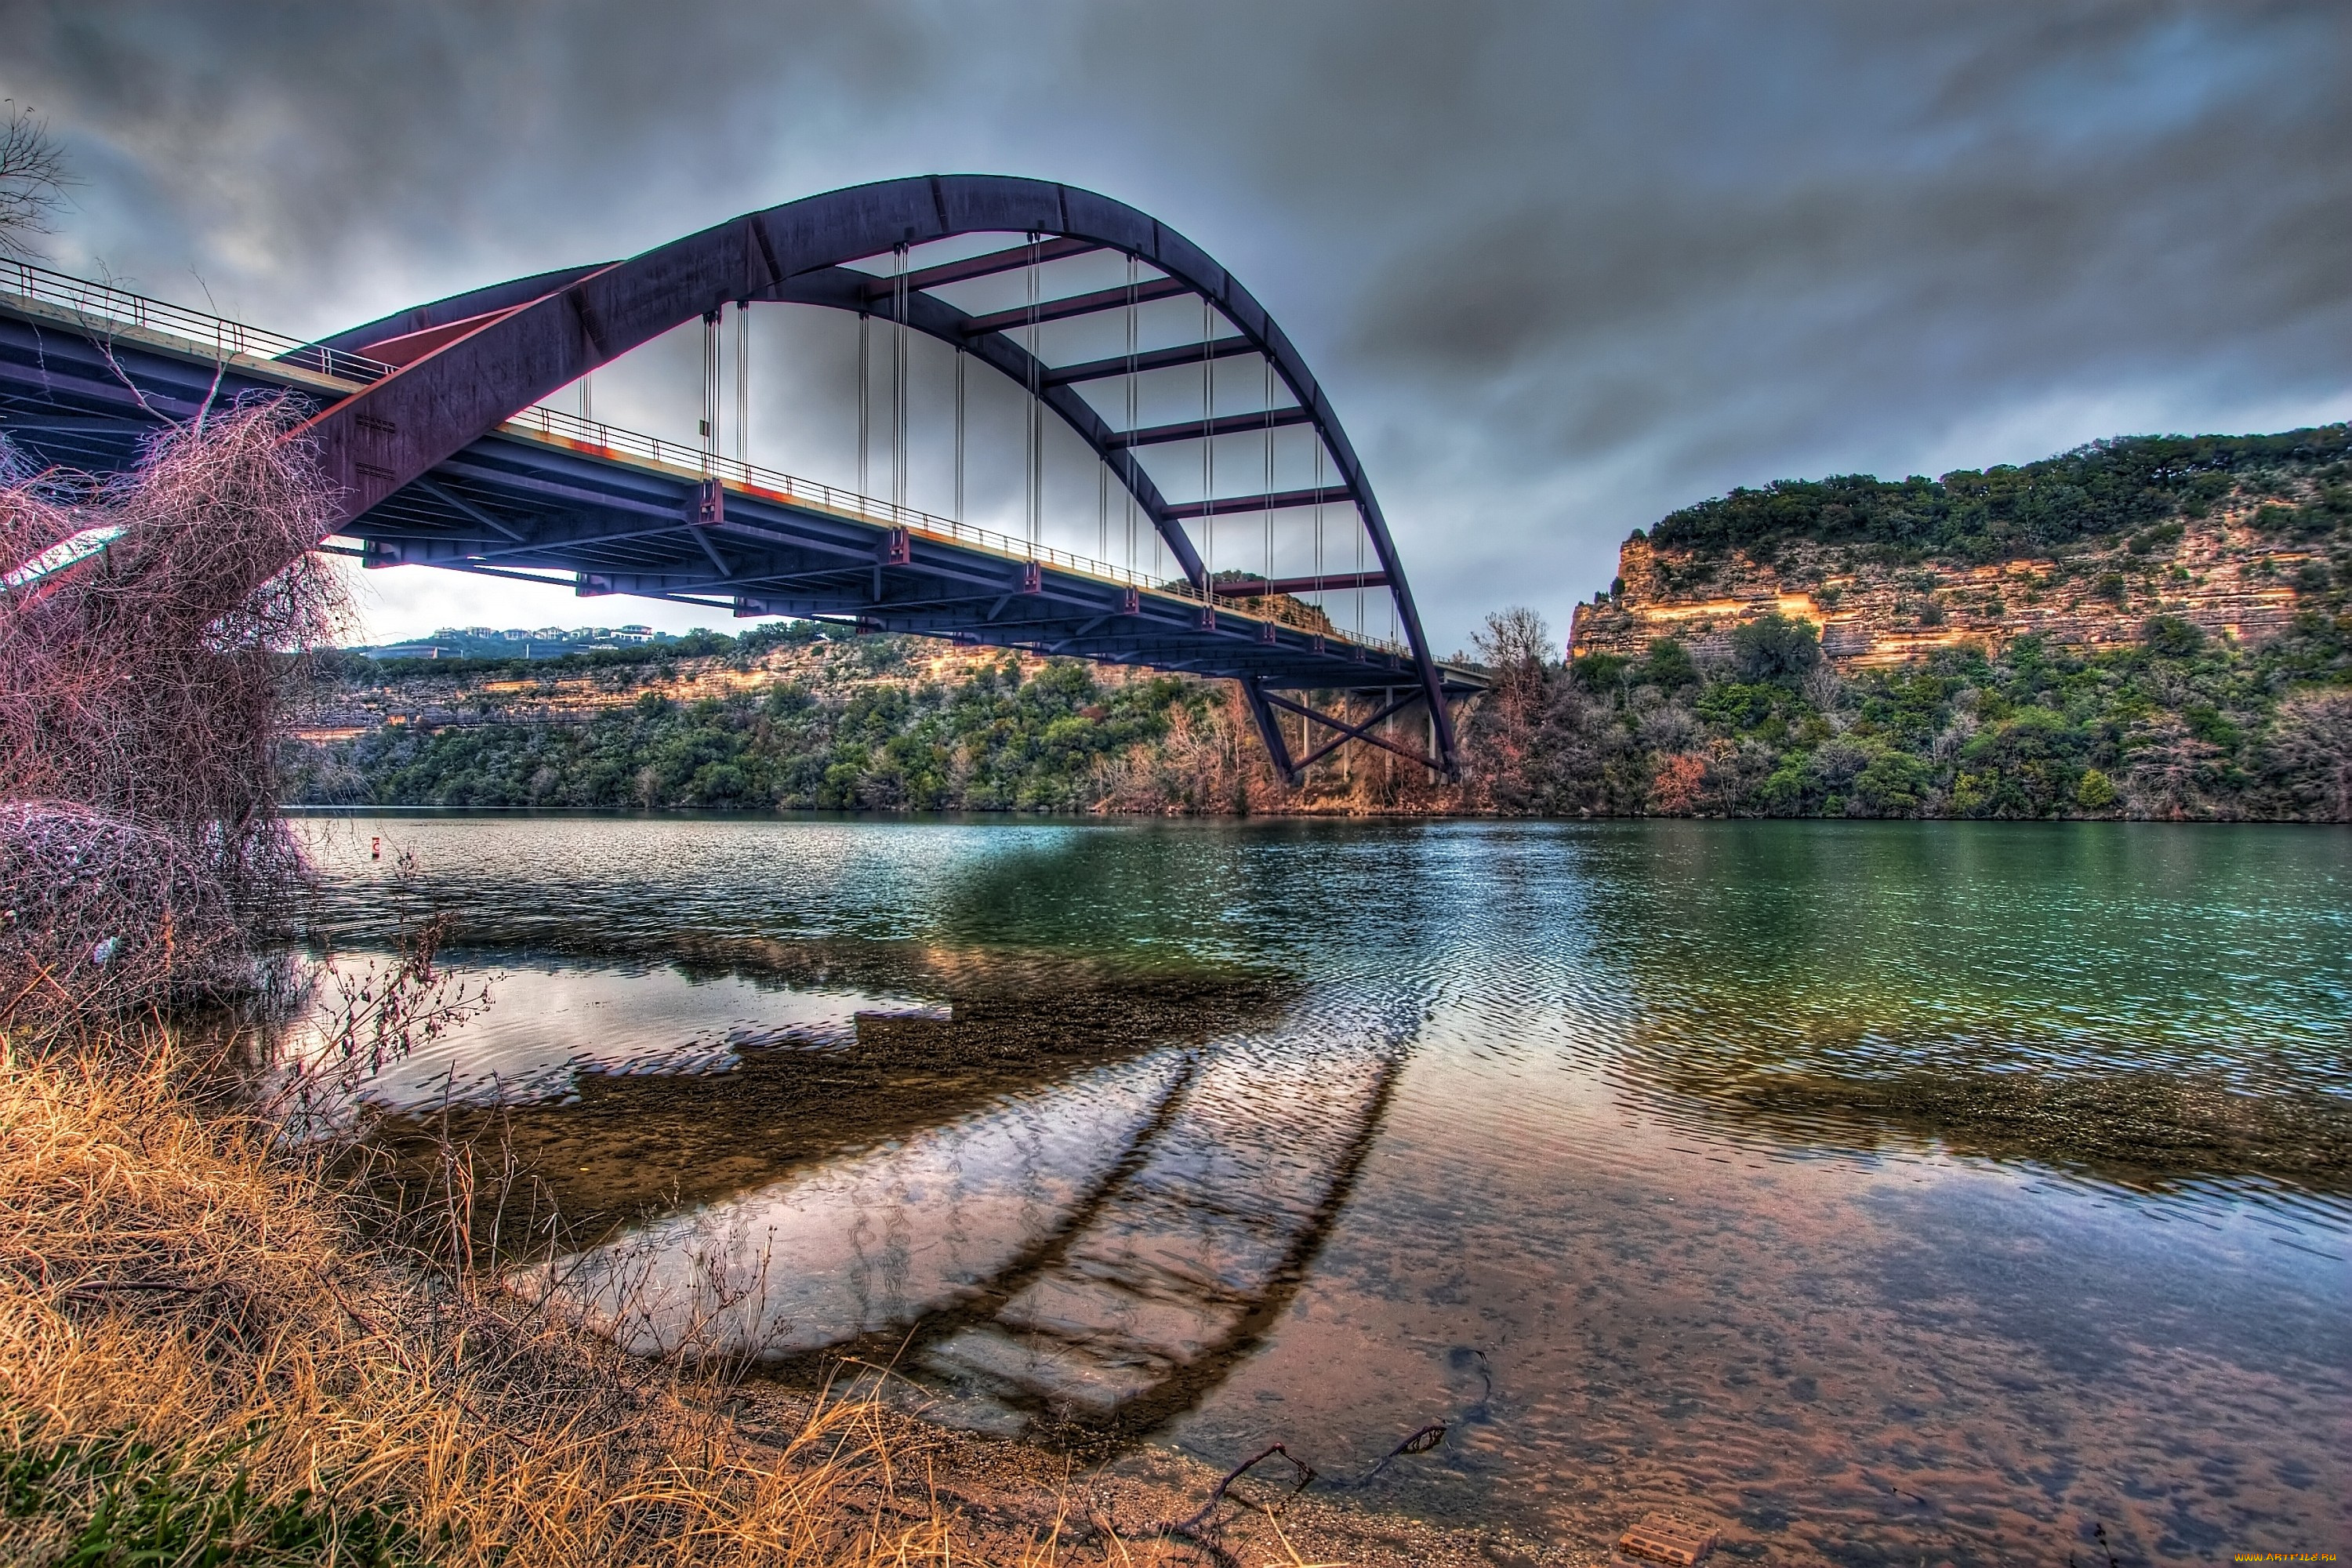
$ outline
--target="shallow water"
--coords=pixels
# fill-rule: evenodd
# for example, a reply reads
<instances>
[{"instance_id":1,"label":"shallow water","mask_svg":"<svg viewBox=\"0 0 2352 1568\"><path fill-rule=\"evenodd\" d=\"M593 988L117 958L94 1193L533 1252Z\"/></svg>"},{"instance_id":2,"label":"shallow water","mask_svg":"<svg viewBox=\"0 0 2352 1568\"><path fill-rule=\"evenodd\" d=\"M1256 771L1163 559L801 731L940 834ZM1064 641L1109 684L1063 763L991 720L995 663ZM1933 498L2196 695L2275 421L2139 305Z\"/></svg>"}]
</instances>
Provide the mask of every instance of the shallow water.
<instances>
[{"instance_id":1,"label":"shallow water","mask_svg":"<svg viewBox=\"0 0 2352 1568\"><path fill-rule=\"evenodd\" d=\"M585 1238L562 1289L628 1342L749 1351L793 1376L845 1350L898 1358L951 1420L1100 1447L1148 1437L1223 1463L1278 1439L1344 1486L1424 1423L1447 1423L1446 1439L1356 1489L1371 1504L1587 1538L1670 1503L1729 1520L1726 1553L1769 1563L2100 1559L2199 1563L2240 1551L2341 1550L2352 1474L2352 833L2329 829L1958 824L1207 824L401 816L312 819L330 922L352 947L383 942L397 909L452 913L456 960L496 979L496 1005L374 1086L395 1107L505 1100L510 1135Z\"/></svg>"}]
</instances>

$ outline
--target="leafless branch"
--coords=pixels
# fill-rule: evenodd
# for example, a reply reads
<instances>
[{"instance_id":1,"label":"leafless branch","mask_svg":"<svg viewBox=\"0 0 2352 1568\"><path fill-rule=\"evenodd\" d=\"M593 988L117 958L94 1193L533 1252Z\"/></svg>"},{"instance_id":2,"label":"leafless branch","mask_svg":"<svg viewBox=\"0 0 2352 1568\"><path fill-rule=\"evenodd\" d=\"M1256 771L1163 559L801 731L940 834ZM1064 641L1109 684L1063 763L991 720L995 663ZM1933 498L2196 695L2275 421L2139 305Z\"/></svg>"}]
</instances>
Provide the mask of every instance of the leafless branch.
<instances>
[{"instance_id":1,"label":"leafless branch","mask_svg":"<svg viewBox=\"0 0 2352 1568\"><path fill-rule=\"evenodd\" d=\"M46 123L32 110L16 106L12 100L0 100L5 118L0 118L0 256L21 258L33 254L31 237L50 232L52 215L63 203L69 182L62 151L49 134Z\"/></svg>"}]
</instances>

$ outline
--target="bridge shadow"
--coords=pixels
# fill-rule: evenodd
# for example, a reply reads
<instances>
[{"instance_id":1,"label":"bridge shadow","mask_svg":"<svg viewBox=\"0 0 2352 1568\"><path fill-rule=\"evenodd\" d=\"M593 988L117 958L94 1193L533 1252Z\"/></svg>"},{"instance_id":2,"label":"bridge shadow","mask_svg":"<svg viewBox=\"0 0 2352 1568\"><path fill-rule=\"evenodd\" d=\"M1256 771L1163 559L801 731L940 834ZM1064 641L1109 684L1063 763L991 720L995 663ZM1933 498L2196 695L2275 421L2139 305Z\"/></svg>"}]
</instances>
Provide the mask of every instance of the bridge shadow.
<instances>
[{"instance_id":1,"label":"bridge shadow","mask_svg":"<svg viewBox=\"0 0 2352 1568\"><path fill-rule=\"evenodd\" d=\"M1370 1054L1270 1083L1259 1063L1221 1058L1189 1079L1087 1205L1036 1250L966 1299L916 1323L900 1347L898 1363L928 1386L934 1415L961 1425L1030 1436L1086 1452L1131 1442L1201 1402L1287 1311L1351 1194L1395 1089L1402 1058ZM1257 1119L1242 1137L1234 1113Z\"/></svg>"},{"instance_id":2,"label":"bridge shadow","mask_svg":"<svg viewBox=\"0 0 2352 1568\"><path fill-rule=\"evenodd\" d=\"M1041 825L927 893L928 941L774 937L693 930L655 907L629 921L572 920L542 936L476 906L458 930L467 945L771 987L951 999L943 1008L858 1014L852 1032L735 1040L732 1068L702 1076L582 1070L569 1102L451 1109L388 1124L382 1142L409 1177L434 1177L446 1138L469 1139L487 1164L510 1154L525 1179L504 1184L502 1218L477 1197L473 1232L518 1289L543 1297L638 1353L715 1358L814 1384L850 1361L895 1370L877 1386L956 1424L1093 1448L1126 1442L1200 1403L1284 1316L1349 1202L1392 1097L1410 1021L1380 995L1318 994L1245 956L1257 939L1212 894L1248 874L1243 837ZM549 1208L564 1226L551 1264L543 1255Z\"/></svg>"}]
</instances>

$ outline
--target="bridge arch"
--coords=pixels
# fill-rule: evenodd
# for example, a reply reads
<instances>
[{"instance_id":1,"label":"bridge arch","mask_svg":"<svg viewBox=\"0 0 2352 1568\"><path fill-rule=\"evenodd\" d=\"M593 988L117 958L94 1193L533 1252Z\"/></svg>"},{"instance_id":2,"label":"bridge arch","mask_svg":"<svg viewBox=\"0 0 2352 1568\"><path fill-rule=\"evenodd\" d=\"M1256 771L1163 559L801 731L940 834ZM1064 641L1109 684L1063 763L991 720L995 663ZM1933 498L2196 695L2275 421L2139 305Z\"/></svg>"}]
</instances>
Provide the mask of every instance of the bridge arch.
<instances>
[{"instance_id":1,"label":"bridge arch","mask_svg":"<svg viewBox=\"0 0 2352 1568\"><path fill-rule=\"evenodd\" d=\"M1433 658L1397 551L1360 460L1304 359L1257 300L1200 247L1141 211L1097 194L1050 182L999 175L930 175L845 188L745 215L625 260L560 269L420 305L325 339L322 347L391 363L394 371L319 413L303 427L341 494L341 520L353 521L537 402L651 339L732 302L798 303L873 313L893 298L893 281L847 265L905 247L985 233L1035 237L1012 247L908 274L906 326L969 351L1038 396L1121 479L1197 588L1210 593L1205 565L1184 526L1185 520L1326 503L1350 503L1373 551L1412 655L1417 694L1427 705L1438 765L1452 773L1459 763L1447 692L1465 689ZM1314 490L1169 501L1146 470L1137 449L1153 440L1189 438L1192 430L1118 431L1076 390L1086 381L1128 374L1128 358L1053 366L1033 357L1015 334L1027 325L1126 307L1127 289L1041 301L1034 310L971 315L926 290L1044 261L1101 250L1133 256L1162 275L1141 298L1199 297L1233 326L1232 334L1136 356L1136 370L1166 368L1243 353L1261 355L1297 405L1286 422L1311 425L1337 481ZM1267 702L1322 719L1252 684L1246 688L1278 768L1292 770ZM1208 425L1209 435L1258 428L1264 410Z\"/></svg>"}]
</instances>

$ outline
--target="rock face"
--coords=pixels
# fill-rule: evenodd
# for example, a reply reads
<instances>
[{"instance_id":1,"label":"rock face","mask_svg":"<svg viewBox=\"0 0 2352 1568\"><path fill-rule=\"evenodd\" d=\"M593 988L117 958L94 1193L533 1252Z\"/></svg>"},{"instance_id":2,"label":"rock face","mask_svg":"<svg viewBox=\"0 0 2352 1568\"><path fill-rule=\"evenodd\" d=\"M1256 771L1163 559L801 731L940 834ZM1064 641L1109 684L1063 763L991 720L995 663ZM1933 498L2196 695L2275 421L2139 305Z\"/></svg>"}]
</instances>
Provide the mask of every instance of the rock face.
<instances>
[{"instance_id":1,"label":"rock face","mask_svg":"<svg viewBox=\"0 0 2352 1568\"><path fill-rule=\"evenodd\" d=\"M2342 615L2345 571L2318 545L2295 545L2251 525L2254 508L2246 506L2090 545L2066 556L1972 564L1933 559L1910 563L1871 546L1789 542L1768 563L1740 552L1658 546L1638 535L1622 547L1619 589L1604 601L1577 606L1568 649L1573 658L1601 653L1637 658L1660 637L1679 638L1697 657L1727 654L1731 632L1741 623L1775 612L1817 625L1825 654L1843 668L1897 664L1942 647L1974 642L1992 653L2021 635L2040 635L2053 644L2087 647L2135 642L2152 615L2178 616L2215 636L2254 647L2285 627L2302 611Z\"/></svg>"}]
</instances>

